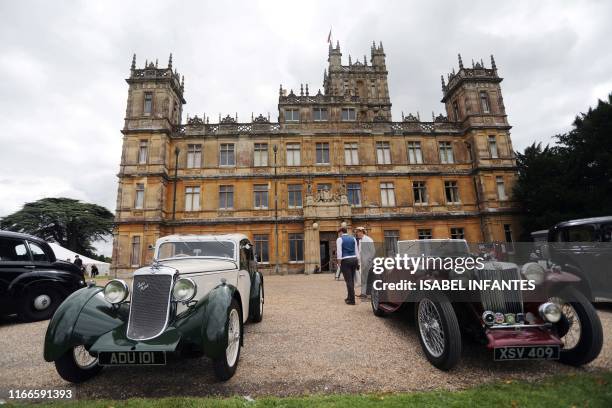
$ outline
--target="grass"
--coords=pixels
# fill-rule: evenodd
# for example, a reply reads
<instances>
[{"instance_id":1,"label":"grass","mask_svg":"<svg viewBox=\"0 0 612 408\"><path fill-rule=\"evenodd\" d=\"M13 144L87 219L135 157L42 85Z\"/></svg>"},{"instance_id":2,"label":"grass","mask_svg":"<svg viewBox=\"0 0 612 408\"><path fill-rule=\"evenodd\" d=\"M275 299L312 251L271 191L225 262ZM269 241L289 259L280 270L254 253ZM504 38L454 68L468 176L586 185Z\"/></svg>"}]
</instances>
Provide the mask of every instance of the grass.
<instances>
[{"instance_id":1,"label":"grass","mask_svg":"<svg viewBox=\"0 0 612 408\"><path fill-rule=\"evenodd\" d=\"M203 398L186 397L153 399L139 398L124 400L100 400L58 401L36 405L41 407L50 406L72 408L80 407L93 408L126 407L134 408L141 407L175 407L179 408L198 407L250 407L254 408L271 407L339 407L343 408L364 407L409 407L413 406L440 407L475 407L479 406L490 407L612 407L612 372L573 374L548 378L539 382L508 381L480 386L461 391L436 391L405 393L349 395L319 395L283 398L271 397L263 397L251 402L242 397L222 398L207 397Z\"/></svg>"}]
</instances>

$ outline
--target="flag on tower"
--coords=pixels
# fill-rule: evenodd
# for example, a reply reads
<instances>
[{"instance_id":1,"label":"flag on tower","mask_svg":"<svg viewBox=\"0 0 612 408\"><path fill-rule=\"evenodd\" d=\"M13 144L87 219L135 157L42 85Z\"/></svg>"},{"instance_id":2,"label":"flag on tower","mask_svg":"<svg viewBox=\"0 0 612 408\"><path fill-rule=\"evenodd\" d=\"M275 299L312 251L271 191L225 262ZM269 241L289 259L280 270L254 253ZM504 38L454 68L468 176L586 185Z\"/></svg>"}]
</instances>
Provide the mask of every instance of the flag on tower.
<instances>
[{"instance_id":1,"label":"flag on tower","mask_svg":"<svg viewBox=\"0 0 612 408\"><path fill-rule=\"evenodd\" d=\"M332 33L331 27L328 35L328 37L327 42L330 43L331 43L331 39Z\"/></svg>"}]
</instances>

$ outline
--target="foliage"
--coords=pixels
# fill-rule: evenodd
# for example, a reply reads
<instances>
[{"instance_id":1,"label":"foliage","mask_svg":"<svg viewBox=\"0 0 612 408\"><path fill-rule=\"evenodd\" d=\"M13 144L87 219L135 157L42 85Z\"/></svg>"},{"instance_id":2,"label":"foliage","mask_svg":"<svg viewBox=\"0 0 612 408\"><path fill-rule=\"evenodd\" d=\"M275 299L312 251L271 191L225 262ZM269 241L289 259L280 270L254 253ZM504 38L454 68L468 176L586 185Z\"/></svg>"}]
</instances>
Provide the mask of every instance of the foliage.
<instances>
[{"instance_id":1,"label":"foliage","mask_svg":"<svg viewBox=\"0 0 612 408\"><path fill-rule=\"evenodd\" d=\"M114 217L110 211L103 207L96 204L84 203L77 200L66 198L45 198L34 202L26 203L22 209L12 214L0 219L0 229L27 233L58 244L72 251L91 257L97 257L93 251L92 242L99 240L106 240L112 232L113 221Z\"/></svg>"},{"instance_id":2,"label":"foliage","mask_svg":"<svg viewBox=\"0 0 612 408\"><path fill-rule=\"evenodd\" d=\"M205 398L186 397L182 398L142 399L131 399L120 401L99 400L93 401L64 401L56 400L51 404L55 407L83 407L87 408L130 407L247 407L255 408L270 407L344 407L348 408L371 407L410 407L415 406L438 407L472 407L476 406L497 407L570 407L574 406L603 407L612 407L612 372L584 373L572 374L547 379L543 381L532 381L528 382L508 380L502 383L485 385L462 391L435 391L388 394L338 395L321 395L283 398L271 397L258 398L253 401L238 397L224 399L211 397ZM49 403L38 405L45 408Z\"/></svg>"},{"instance_id":3,"label":"foliage","mask_svg":"<svg viewBox=\"0 0 612 408\"><path fill-rule=\"evenodd\" d=\"M612 215L612 93L606 101L598 101L597 107L577 116L570 132L555 136L558 145L543 147L539 144L534 144L526 148L523 153L517 152L517 161L519 176L514 191L514 198L523 206L525 238L532 231L549 228L558 222L571 219L608 215Z\"/></svg>"}]
</instances>

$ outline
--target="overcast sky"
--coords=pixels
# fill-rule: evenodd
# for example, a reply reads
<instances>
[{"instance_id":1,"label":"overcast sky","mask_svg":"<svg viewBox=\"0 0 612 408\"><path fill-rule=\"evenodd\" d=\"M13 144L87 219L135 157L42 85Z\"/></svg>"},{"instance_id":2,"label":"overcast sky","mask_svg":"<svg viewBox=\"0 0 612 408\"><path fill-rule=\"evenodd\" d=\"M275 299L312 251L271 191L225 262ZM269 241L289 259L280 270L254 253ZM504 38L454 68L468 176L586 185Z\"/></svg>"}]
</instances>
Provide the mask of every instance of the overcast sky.
<instances>
[{"instance_id":1,"label":"overcast sky","mask_svg":"<svg viewBox=\"0 0 612 408\"><path fill-rule=\"evenodd\" d=\"M535 141L551 142L551 135L568 130L575 115L612 91L612 53L610 48L612 1L437 2L380 1L264 2L170 2L150 0L141 2L115 1L0 1L0 217L17 210L26 202L49 196L66 196L100 204L114 212L127 88L124 80L128 75L133 52L140 68L146 59L165 65L171 51L174 56L174 65L185 78L185 113L202 115L205 111L215 122L219 114L238 114L240 121L250 121L251 112L268 114L275 120L279 85L298 90L300 83L309 83L313 94L322 84L323 71L327 63L327 36L331 26L333 41L339 40L345 65L350 53L354 60L369 56L371 40L382 41L386 52L393 120L401 120L401 113L420 111L423 121L442 111L440 76L457 67L457 52L461 53L466 66L481 58L489 65L489 55L494 53L500 75L504 78L502 89L515 149L521 150Z\"/></svg>"}]
</instances>

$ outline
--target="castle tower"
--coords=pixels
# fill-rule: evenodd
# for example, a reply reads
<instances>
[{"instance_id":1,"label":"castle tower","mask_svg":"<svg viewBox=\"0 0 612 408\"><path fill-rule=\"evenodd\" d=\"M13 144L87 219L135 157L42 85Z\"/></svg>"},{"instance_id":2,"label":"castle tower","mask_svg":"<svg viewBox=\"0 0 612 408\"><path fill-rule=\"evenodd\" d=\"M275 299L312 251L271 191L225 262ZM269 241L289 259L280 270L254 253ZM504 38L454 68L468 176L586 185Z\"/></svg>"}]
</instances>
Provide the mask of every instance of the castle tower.
<instances>
[{"instance_id":1,"label":"castle tower","mask_svg":"<svg viewBox=\"0 0 612 408\"><path fill-rule=\"evenodd\" d=\"M136 67L136 55L133 56L129 76L126 80L129 86L123 133L122 159L120 167L115 219L117 227L114 234L113 259L113 269L125 269L135 264L143 264L152 255L146 249L160 234L160 224L168 210L163 204L167 201L170 167L174 167L174 152L170 151L170 139L175 127L181 124L182 107L186 102L183 96L184 90L184 82L172 65L171 53L167 65L161 68L157 61L146 61L143 68ZM143 222L146 226L143 230Z\"/></svg>"},{"instance_id":2,"label":"castle tower","mask_svg":"<svg viewBox=\"0 0 612 408\"><path fill-rule=\"evenodd\" d=\"M472 60L471 67L466 67L459 53L458 58L458 71L447 74L447 82L442 76L442 101L445 105L448 118L451 122L456 122L465 133L465 143L469 150L473 167L474 181L477 191L479 207L482 217L482 229L486 240L495 241L504 241L506 237L500 235L500 231L507 231L511 228L512 220L509 211L507 217L503 213L514 205L510 195L516 179L516 162L510 136L511 127L508 123L500 85L503 79L499 76L493 54L490 58L490 67L486 67L482 59L476 62Z\"/></svg>"}]
</instances>

